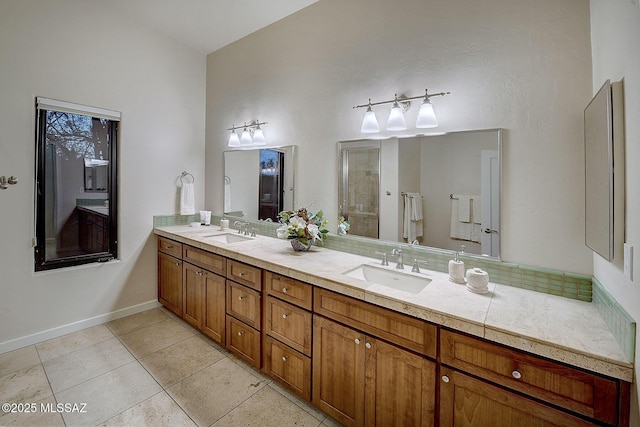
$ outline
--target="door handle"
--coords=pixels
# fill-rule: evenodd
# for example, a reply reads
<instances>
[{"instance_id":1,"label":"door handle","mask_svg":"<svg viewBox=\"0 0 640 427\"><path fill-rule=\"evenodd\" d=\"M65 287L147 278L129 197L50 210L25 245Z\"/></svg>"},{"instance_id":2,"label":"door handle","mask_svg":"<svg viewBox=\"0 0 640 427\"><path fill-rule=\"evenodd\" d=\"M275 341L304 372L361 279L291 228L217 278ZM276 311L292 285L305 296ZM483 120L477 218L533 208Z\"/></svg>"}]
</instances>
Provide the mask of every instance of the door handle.
<instances>
[{"instance_id":1,"label":"door handle","mask_svg":"<svg viewBox=\"0 0 640 427\"><path fill-rule=\"evenodd\" d=\"M491 229L487 228L483 230L485 232L483 233L489 234L493 233L498 234L498 231L496 230Z\"/></svg>"}]
</instances>

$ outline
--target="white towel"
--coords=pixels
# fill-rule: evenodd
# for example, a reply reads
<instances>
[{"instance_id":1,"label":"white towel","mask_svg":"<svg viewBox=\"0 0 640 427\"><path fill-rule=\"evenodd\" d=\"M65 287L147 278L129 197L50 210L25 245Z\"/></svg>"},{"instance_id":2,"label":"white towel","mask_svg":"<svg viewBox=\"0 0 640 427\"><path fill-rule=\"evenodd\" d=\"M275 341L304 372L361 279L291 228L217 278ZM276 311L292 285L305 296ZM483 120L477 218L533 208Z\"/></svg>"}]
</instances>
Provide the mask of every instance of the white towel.
<instances>
[{"instance_id":1,"label":"white towel","mask_svg":"<svg viewBox=\"0 0 640 427\"><path fill-rule=\"evenodd\" d=\"M474 242L481 243L481 238L482 228L481 224L473 223L469 225L471 225L471 234L470 241Z\"/></svg>"},{"instance_id":2,"label":"white towel","mask_svg":"<svg viewBox=\"0 0 640 427\"><path fill-rule=\"evenodd\" d=\"M231 210L231 184L229 183L225 183L224 190L224 212L230 212Z\"/></svg>"},{"instance_id":3,"label":"white towel","mask_svg":"<svg viewBox=\"0 0 640 427\"><path fill-rule=\"evenodd\" d=\"M180 215L191 215L195 214L195 205L194 190L193 183L182 183L180 195Z\"/></svg>"},{"instance_id":4,"label":"white towel","mask_svg":"<svg viewBox=\"0 0 640 427\"><path fill-rule=\"evenodd\" d=\"M479 196L473 196L472 203L472 208L473 212L472 215L473 219L472 222L476 224L482 224L482 212L481 197Z\"/></svg>"},{"instance_id":5,"label":"white towel","mask_svg":"<svg viewBox=\"0 0 640 427\"><path fill-rule=\"evenodd\" d=\"M451 216L450 237L452 238L470 241L471 239L472 228L472 224L468 222L463 222L459 221L459 216L460 198L456 199L455 197L451 199Z\"/></svg>"},{"instance_id":6,"label":"white towel","mask_svg":"<svg viewBox=\"0 0 640 427\"><path fill-rule=\"evenodd\" d=\"M403 232L403 238L407 238L408 242L413 242L418 237L423 236L422 196L418 193L407 193L404 198Z\"/></svg>"},{"instance_id":7,"label":"white towel","mask_svg":"<svg viewBox=\"0 0 640 427\"><path fill-rule=\"evenodd\" d=\"M462 222L467 223L471 222L471 202L472 196L458 195L453 197L458 199L458 221Z\"/></svg>"}]
</instances>

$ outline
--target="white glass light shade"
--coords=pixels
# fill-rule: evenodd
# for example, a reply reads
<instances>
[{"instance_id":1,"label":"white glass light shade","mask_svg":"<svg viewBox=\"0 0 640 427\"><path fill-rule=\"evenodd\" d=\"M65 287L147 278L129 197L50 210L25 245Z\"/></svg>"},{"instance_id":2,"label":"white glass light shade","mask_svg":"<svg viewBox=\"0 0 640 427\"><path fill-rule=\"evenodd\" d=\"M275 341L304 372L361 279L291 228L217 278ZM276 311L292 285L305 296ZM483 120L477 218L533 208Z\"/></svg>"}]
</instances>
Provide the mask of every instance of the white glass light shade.
<instances>
[{"instance_id":1,"label":"white glass light shade","mask_svg":"<svg viewBox=\"0 0 640 427\"><path fill-rule=\"evenodd\" d=\"M240 144L240 140L238 134L233 129L230 135L228 143L228 147L238 147L242 144Z\"/></svg>"},{"instance_id":2,"label":"white glass light shade","mask_svg":"<svg viewBox=\"0 0 640 427\"><path fill-rule=\"evenodd\" d=\"M242 146L249 146L253 145L253 144L250 132L249 132L248 128L245 127L241 135L240 142Z\"/></svg>"},{"instance_id":3,"label":"white glass light shade","mask_svg":"<svg viewBox=\"0 0 640 427\"><path fill-rule=\"evenodd\" d=\"M422 103L419 111L416 123L416 128L430 128L437 127L438 125L437 119L432 105L429 99L427 98Z\"/></svg>"},{"instance_id":4,"label":"white glass light shade","mask_svg":"<svg viewBox=\"0 0 640 427\"><path fill-rule=\"evenodd\" d=\"M378 122L375 113L372 111L370 105L364 115L364 116L361 128L361 133L376 133L380 131Z\"/></svg>"},{"instance_id":5,"label":"white glass light shade","mask_svg":"<svg viewBox=\"0 0 640 427\"><path fill-rule=\"evenodd\" d=\"M397 102L395 102L390 112L390 113L387 125L387 130L396 131L404 130L407 128L406 123L402 109Z\"/></svg>"},{"instance_id":6,"label":"white glass light shade","mask_svg":"<svg viewBox=\"0 0 640 427\"><path fill-rule=\"evenodd\" d=\"M257 146L263 146L267 144L267 143L262 130L258 124L254 132L253 139L253 144Z\"/></svg>"}]
</instances>

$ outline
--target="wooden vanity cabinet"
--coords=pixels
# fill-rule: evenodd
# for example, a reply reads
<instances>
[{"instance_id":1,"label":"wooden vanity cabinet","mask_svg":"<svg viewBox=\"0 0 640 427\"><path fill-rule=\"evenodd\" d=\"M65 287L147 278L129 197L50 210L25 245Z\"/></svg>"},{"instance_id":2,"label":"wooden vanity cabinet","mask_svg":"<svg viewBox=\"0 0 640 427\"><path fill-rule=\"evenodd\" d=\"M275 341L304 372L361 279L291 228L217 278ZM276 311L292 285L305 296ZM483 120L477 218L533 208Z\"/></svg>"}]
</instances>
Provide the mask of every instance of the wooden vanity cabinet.
<instances>
[{"instance_id":1,"label":"wooden vanity cabinet","mask_svg":"<svg viewBox=\"0 0 640 427\"><path fill-rule=\"evenodd\" d=\"M312 310L313 287L308 284L268 271L264 271L264 279L266 295L264 305L264 339L263 350L264 366L263 371L301 397L307 401L311 401L311 365L312 343Z\"/></svg>"},{"instance_id":2,"label":"wooden vanity cabinet","mask_svg":"<svg viewBox=\"0 0 640 427\"><path fill-rule=\"evenodd\" d=\"M226 269L226 345L228 349L258 369L261 369L262 355L262 342L261 338L262 320L262 270L258 268L233 260L227 260Z\"/></svg>"},{"instance_id":3,"label":"wooden vanity cabinet","mask_svg":"<svg viewBox=\"0 0 640 427\"><path fill-rule=\"evenodd\" d=\"M440 335L440 351L441 363L489 381L502 387L495 392L491 386L483 386L483 393L478 392L475 397L464 398L467 389L476 390L478 380L472 380L460 373L449 375L449 382L441 382L441 421L454 417L456 426L460 416L470 416L461 406L474 405L478 420L487 416L481 408L499 413L503 411L510 416L535 416L541 419L558 419L557 410L544 405L534 405L535 411L524 410L527 406L509 392L504 387L609 425L619 425L620 394L618 381L576 369L513 349L448 330L442 329ZM524 415L514 415L513 410L524 411Z\"/></svg>"},{"instance_id":4,"label":"wooden vanity cabinet","mask_svg":"<svg viewBox=\"0 0 640 427\"><path fill-rule=\"evenodd\" d=\"M158 299L160 303L180 317L182 317L183 303L182 274L182 262L181 258L182 252L182 244L158 236L157 242L158 252L158 269L157 273L158 293Z\"/></svg>"},{"instance_id":5,"label":"wooden vanity cabinet","mask_svg":"<svg viewBox=\"0 0 640 427\"><path fill-rule=\"evenodd\" d=\"M312 403L346 426L433 426L435 419L435 363L421 356L380 340L368 336L363 333L314 314L313 381Z\"/></svg>"},{"instance_id":6,"label":"wooden vanity cabinet","mask_svg":"<svg viewBox=\"0 0 640 427\"><path fill-rule=\"evenodd\" d=\"M439 424L443 427L485 426L498 427L529 426L591 426L594 424L570 414L551 407L482 380L477 379L446 366L441 366Z\"/></svg>"}]
</instances>

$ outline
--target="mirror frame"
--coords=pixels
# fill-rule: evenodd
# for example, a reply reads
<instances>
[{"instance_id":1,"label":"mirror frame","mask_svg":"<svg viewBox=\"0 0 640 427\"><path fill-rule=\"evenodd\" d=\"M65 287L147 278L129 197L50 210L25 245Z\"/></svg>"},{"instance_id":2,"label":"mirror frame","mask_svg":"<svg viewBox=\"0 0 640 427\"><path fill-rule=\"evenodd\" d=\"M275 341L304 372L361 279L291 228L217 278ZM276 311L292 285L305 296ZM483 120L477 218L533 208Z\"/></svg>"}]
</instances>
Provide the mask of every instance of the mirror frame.
<instances>
[{"instance_id":1,"label":"mirror frame","mask_svg":"<svg viewBox=\"0 0 640 427\"><path fill-rule=\"evenodd\" d=\"M357 142L377 144L382 148L382 145L385 140L396 139L400 142L404 139L443 136L457 134L479 132L497 132L497 150L499 155L498 185L500 192L500 197L498 201L498 213L500 220L500 228L497 233L499 237L499 247L497 256L488 256L480 254L468 252L464 252L464 256L498 261L502 261L502 243L503 221L502 208L503 186L503 128L484 128L482 129L473 129L454 131L423 133L425 134L391 136L379 138L366 138L350 140L338 141L337 150L338 167L340 172L341 148L343 143L353 143ZM406 242L392 241L352 235L358 238L369 239L392 244L410 245ZM416 247L438 251L454 251L454 250L425 245L421 245ZM339 218L341 201L338 190L338 203L337 210ZM342 185L342 179L339 175L338 180L338 186ZM380 160L381 170L383 161L381 155ZM338 236L347 238L351 235Z\"/></svg>"}]
</instances>

